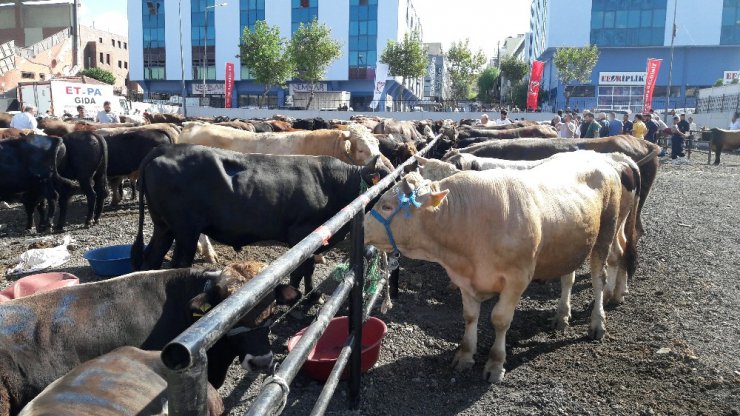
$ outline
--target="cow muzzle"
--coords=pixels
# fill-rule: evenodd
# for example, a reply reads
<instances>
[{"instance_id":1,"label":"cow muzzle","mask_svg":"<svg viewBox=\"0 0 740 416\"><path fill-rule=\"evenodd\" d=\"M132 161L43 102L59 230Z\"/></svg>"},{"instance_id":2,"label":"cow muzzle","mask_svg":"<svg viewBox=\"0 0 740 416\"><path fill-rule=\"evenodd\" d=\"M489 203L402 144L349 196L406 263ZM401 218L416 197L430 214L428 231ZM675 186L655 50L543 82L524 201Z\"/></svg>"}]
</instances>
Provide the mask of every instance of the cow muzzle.
<instances>
[{"instance_id":1,"label":"cow muzzle","mask_svg":"<svg viewBox=\"0 0 740 416\"><path fill-rule=\"evenodd\" d=\"M266 353L268 354L258 356L254 356L250 354L246 355L241 364L242 368L248 372L259 371L271 367L273 360L273 352Z\"/></svg>"}]
</instances>

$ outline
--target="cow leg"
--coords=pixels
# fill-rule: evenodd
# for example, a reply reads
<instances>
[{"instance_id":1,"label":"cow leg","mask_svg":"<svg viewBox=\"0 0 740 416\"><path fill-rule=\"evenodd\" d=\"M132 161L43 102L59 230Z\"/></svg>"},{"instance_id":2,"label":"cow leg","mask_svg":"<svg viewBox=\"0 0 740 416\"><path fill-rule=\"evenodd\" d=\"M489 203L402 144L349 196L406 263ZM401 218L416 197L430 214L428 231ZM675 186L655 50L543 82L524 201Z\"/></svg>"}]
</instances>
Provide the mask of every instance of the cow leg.
<instances>
[{"instance_id":1,"label":"cow leg","mask_svg":"<svg viewBox=\"0 0 740 416\"><path fill-rule=\"evenodd\" d=\"M94 178L94 185L93 189L95 194L95 202L94 215L93 219L95 224L97 225L102 212L103 207L108 194L107 181L104 173Z\"/></svg>"},{"instance_id":2,"label":"cow leg","mask_svg":"<svg viewBox=\"0 0 740 416\"><path fill-rule=\"evenodd\" d=\"M592 260L591 274L592 280L592 285L594 300L589 329L589 336L593 339L598 340L602 339L606 331L605 324L604 297L604 288L607 271L605 265L600 260Z\"/></svg>"},{"instance_id":3,"label":"cow leg","mask_svg":"<svg viewBox=\"0 0 740 416\"><path fill-rule=\"evenodd\" d=\"M60 191L58 198L59 212L59 216L56 224L54 227L54 233L64 232L64 227L66 223L66 219L69 201L72 195L74 190L68 186L64 185ZM54 211L51 208L50 211Z\"/></svg>"},{"instance_id":4,"label":"cow leg","mask_svg":"<svg viewBox=\"0 0 740 416\"><path fill-rule=\"evenodd\" d=\"M497 302L492 311L491 318L491 322L495 330L495 338L494 343L489 352L489 358L486 363L484 369L484 378L490 383L499 382L503 380L505 372L503 365L506 359L506 335L511 323L515 309L528 283L531 279L531 274L529 275L513 275L507 276L505 286L501 293Z\"/></svg>"},{"instance_id":5,"label":"cow leg","mask_svg":"<svg viewBox=\"0 0 740 416\"><path fill-rule=\"evenodd\" d=\"M399 284L400 266L391 271L390 275L389 286L390 297L393 299L398 299L399 293Z\"/></svg>"},{"instance_id":6,"label":"cow leg","mask_svg":"<svg viewBox=\"0 0 740 416\"><path fill-rule=\"evenodd\" d=\"M313 284L312 277L315 267L315 261L313 255L306 260L295 270L290 274L290 284L295 288L299 288L301 280L303 280L304 286L304 293L308 296L309 302L315 302L319 300L322 294L319 291L313 292L314 289Z\"/></svg>"},{"instance_id":7,"label":"cow leg","mask_svg":"<svg viewBox=\"0 0 740 416\"><path fill-rule=\"evenodd\" d=\"M129 183L130 185L132 198L131 199L135 201L137 200L137 179L133 178L131 178L129 179Z\"/></svg>"},{"instance_id":8,"label":"cow leg","mask_svg":"<svg viewBox=\"0 0 740 416\"><path fill-rule=\"evenodd\" d=\"M575 272L574 272L561 276L560 280L561 286L561 294L557 312L552 321L553 327L559 331L564 331L569 325L569 321L571 317L571 305L570 301L572 288L575 280Z\"/></svg>"},{"instance_id":9,"label":"cow leg","mask_svg":"<svg viewBox=\"0 0 740 416\"><path fill-rule=\"evenodd\" d=\"M37 199L31 195L30 196L28 192L22 195L21 201L25 212L26 212L27 220L25 228L25 231L29 231L32 229L34 220L33 215L35 209L37 204ZM37 232L41 232L40 228L37 228ZM39 219L43 222L43 216Z\"/></svg>"},{"instance_id":10,"label":"cow leg","mask_svg":"<svg viewBox=\"0 0 740 416\"><path fill-rule=\"evenodd\" d=\"M197 250L198 240L200 233L193 234L177 233L175 235L175 246L173 254L173 258L171 264L171 268L178 268L191 267Z\"/></svg>"},{"instance_id":11,"label":"cow leg","mask_svg":"<svg viewBox=\"0 0 740 416\"><path fill-rule=\"evenodd\" d=\"M204 260L205 262L213 264L218 264L218 257L208 238L205 234L200 234L197 246L197 251Z\"/></svg>"},{"instance_id":12,"label":"cow leg","mask_svg":"<svg viewBox=\"0 0 740 416\"><path fill-rule=\"evenodd\" d=\"M718 143L715 148L715 158L714 165L719 165L720 163L720 159L723 146L721 143Z\"/></svg>"},{"instance_id":13,"label":"cow leg","mask_svg":"<svg viewBox=\"0 0 740 416\"><path fill-rule=\"evenodd\" d=\"M453 366L455 370L462 371L470 369L474 363L474 358L477 348L477 329L480 312L480 308L481 302L476 298L465 291L461 290L463 306L463 315L465 322L465 330L461 344L453 359Z\"/></svg>"},{"instance_id":14,"label":"cow leg","mask_svg":"<svg viewBox=\"0 0 740 416\"><path fill-rule=\"evenodd\" d=\"M87 201L87 213L85 223L85 227L89 227L91 224L93 219L97 197L96 193L93 187L93 181L91 177L89 180L80 180L81 191L85 194Z\"/></svg>"},{"instance_id":15,"label":"cow leg","mask_svg":"<svg viewBox=\"0 0 740 416\"><path fill-rule=\"evenodd\" d=\"M142 266L142 270L156 270L161 269L164 258L172 245L174 238L174 234L166 227L155 223L153 233L149 243L145 248L144 253L144 258Z\"/></svg>"},{"instance_id":16,"label":"cow leg","mask_svg":"<svg viewBox=\"0 0 740 416\"><path fill-rule=\"evenodd\" d=\"M112 196L111 205L115 206L119 204L122 198L122 187L123 177L112 177L108 179L110 188L112 192Z\"/></svg>"}]
</instances>

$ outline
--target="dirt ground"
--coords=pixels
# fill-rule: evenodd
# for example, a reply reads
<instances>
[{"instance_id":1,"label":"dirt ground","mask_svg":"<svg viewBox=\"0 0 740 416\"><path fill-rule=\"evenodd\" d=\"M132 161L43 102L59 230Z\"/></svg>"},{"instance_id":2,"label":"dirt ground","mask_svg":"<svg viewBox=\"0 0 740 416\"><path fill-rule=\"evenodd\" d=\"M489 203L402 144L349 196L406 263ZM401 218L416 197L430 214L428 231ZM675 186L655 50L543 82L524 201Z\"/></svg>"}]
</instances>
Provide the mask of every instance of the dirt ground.
<instances>
[{"instance_id":1,"label":"dirt ground","mask_svg":"<svg viewBox=\"0 0 740 416\"><path fill-rule=\"evenodd\" d=\"M500 414L505 415L559 414L628 415L736 415L740 413L740 207L740 157L726 154L720 167L706 165L706 154L695 153L692 164L684 166L663 165L643 213L647 231L639 246L640 264L624 305L607 309L607 337L599 343L586 338L591 298L590 279L585 268L580 270L573 291L571 327L563 334L550 329L548 320L556 309L560 283L532 284L521 301L508 335L506 377L500 385L490 385L482 380L482 370L494 335L488 319L494 300L483 304L474 370L458 374L449 367L463 332L462 309L459 293L448 290L446 273L436 264L402 259L401 293L392 310L382 318L389 326L378 364L363 379L361 412L347 411L346 388L341 383L327 414L406 415ZM69 271L85 281L97 280L82 257L85 250L103 245L132 243L135 233L135 204L129 202L117 209L106 208L100 226L83 229L84 207L78 199L72 206L68 231L75 241L71 260L58 270ZM37 236L23 233L24 215L16 204L10 209L0 209L0 275L27 247L26 239ZM230 415L242 414L257 395L264 374L245 374L238 365L232 365L227 381L220 391ZM323 385L300 374L292 385L284 415L308 415ZM278 359L285 357L287 338L311 322L317 308L303 308L303 319L289 316L275 328L273 349ZM230 247L216 247L224 263L234 259L273 260L286 250L282 246L260 245L235 253ZM342 246L327 255L327 265L318 265L316 280L324 280L335 264L348 258ZM336 284L328 279L321 284L322 292L330 294ZM0 289L9 281L0 280Z\"/></svg>"}]
</instances>

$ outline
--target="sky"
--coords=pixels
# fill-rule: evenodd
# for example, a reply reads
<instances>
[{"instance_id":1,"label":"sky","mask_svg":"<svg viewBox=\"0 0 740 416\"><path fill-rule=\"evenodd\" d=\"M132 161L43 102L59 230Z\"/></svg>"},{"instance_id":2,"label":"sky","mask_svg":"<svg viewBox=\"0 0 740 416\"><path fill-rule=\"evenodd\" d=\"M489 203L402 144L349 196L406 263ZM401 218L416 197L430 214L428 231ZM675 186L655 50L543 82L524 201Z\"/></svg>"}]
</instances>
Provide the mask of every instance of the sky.
<instances>
[{"instance_id":1,"label":"sky","mask_svg":"<svg viewBox=\"0 0 740 416\"><path fill-rule=\"evenodd\" d=\"M425 43L441 42L445 51L449 49L450 43L468 38L472 49L481 49L488 58L494 57L498 41L503 41L506 37L526 33L529 29L529 21L531 0L457 0L450 2L443 0L414 0L414 4L422 24ZM440 7L447 4L449 7Z\"/></svg>"},{"instance_id":2,"label":"sky","mask_svg":"<svg viewBox=\"0 0 740 416\"><path fill-rule=\"evenodd\" d=\"M508 36L524 33L529 29L530 0L457 0L451 3L444 0L414 0L414 5L423 24L425 42L442 42L446 51L452 42L469 38L472 49L482 49L488 58L495 55L497 41L502 41ZM127 0L80 0L82 4L80 15L82 23L106 30L127 36ZM444 3L447 7L441 7Z\"/></svg>"}]
</instances>

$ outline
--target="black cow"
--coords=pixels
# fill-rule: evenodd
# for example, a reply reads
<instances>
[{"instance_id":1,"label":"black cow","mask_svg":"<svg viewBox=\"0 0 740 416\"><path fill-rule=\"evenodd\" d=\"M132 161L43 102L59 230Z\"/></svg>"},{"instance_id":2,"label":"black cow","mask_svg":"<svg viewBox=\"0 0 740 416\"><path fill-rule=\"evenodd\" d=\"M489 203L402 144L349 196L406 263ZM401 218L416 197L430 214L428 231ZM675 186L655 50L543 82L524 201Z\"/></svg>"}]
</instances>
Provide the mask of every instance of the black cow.
<instances>
[{"instance_id":1,"label":"black cow","mask_svg":"<svg viewBox=\"0 0 740 416\"><path fill-rule=\"evenodd\" d=\"M141 162L148 153L154 148L163 144L170 144L171 140L163 131L155 130L137 130L133 131L108 135L103 134L108 150L108 157L107 174L110 187L112 191L112 205L117 205L120 201L122 196L121 189L121 183L124 176L128 176L137 171Z\"/></svg>"},{"instance_id":2,"label":"black cow","mask_svg":"<svg viewBox=\"0 0 740 416\"><path fill-rule=\"evenodd\" d=\"M66 148L66 156L58 166L59 172L62 176L79 182L79 187L87 198L87 211L85 226L98 223L107 194L106 172L108 155L106 142L102 137L92 132L74 132L64 136L63 140ZM79 189L75 186L62 186L59 190L59 218L53 229L57 232L63 231L65 225L69 199Z\"/></svg>"},{"instance_id":3,"label":"black cow","mask_svg":"<svg viewBox=\"0 0 740 416\"><path fill-rule=\"evenodd\" d=\"M272 132L274 131L273 126L269 123L262 120L246 120L254 126L255 130L255 132L260 133L268 132Z\"/></svg>"},{"instance_id":4,"label":"black cow","mask_svg":"<svg viewBox=\"0 0 740 416\"><path fill-rule=\"evenodd\" d=\"M200 234L204 234L237 250L246 245L268 240L294 245L316 229L359 195L362 188L391 172L377 156L365 167L350 165L329 156L281 156L257 154L245 154L195 145L164 145L153 150L140 166L139 229L132 251L133 266L137 270L159 269L174 239L175 245L172 267L187 267L192 264ZM313 291L312 276L315 264L312 256L291 274L291 285L297 288L303 278L306 292ZM148 245L144 250L143 230L145 198L154 226L153 234ZM345 237L349 229L348 225L341 229L319 253L327 250Z\"/></svg>"},{"instance_id":5,"label":"black cow","mask_svg":"<svg viewBox=\"0 0 740 416\"><path fill-rule=\"evenodd\" d=\"M374 136L379 140L379 149L382 155L386 157L394 166L398 166L418 152L413 142L404 142L401 140L396 139L395 135L387 134L375 134Z\"/></svg>"},{"instance_id":6,"label":"black cow","mask_svg":"<svg viewBox=\"0 0 740 416\"><path fill-rule=\"evenodd\" d=\"M244 280L216 272L205 272L192 269L181 269L144 273L135 273L114 279L64 288L10 301L0 304L0 416L18 413L22 407L48 385L81 363L126 345L134 346L147 350L159 350L191 325L201 315L227 297ZM269 366L272 359L268 341L269 328L265 326L249 330L241 324L218 342L208 351L208 380L216 389L223 384L228 367L237 355L244 368ZM299 293L285 284L275 289L275 296L279 303L292 303Z\"/></svg>"},{"instance_id":7,"label":"black cow","mask_svg":"<svg viewBox=\"0 0 740 416\"><path fill-rule=\"evenodd\" d=\"M296 119L293 123L292 127L295 129L310 130L331 129L330 124L322 118L316 117L317 118L303 119Z\"/></svg>"},{"instance_id":8,"label":"black cow","mask_svg":"<svg viewBox=\"0 0 740 416\"><path fill-rule=\"evenodd\" d=\"M33 225L33 215L34 209L38 208L40 220L36 227L37 232L43 232L51 227L50 219L54 214L59 188L63 186L74 186L74 183L63 178L58 173L58 166L65 158L66 148L61 138L39 135L31 135L18 138L4 140L0 141L0 201L13 201L18 200L22 202L27 215L26 229L30 230ZM43 198L48 203L49 211L47 215L46 206L41 202Z\"/></svg>"}]
</instances>

